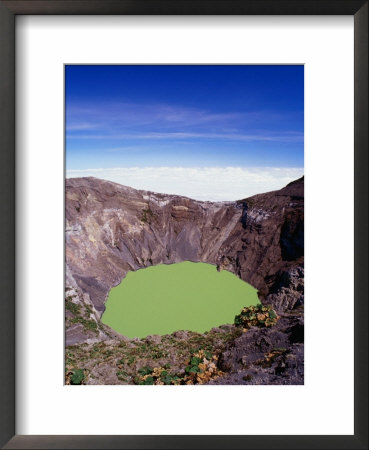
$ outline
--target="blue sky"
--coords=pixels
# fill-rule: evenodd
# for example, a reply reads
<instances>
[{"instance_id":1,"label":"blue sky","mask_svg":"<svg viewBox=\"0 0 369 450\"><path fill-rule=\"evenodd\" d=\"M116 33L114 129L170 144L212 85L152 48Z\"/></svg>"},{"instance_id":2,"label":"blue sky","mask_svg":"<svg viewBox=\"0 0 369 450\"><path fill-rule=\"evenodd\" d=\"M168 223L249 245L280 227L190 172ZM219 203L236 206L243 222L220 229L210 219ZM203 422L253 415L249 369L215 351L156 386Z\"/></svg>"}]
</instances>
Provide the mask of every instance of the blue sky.
<instances>
[{"instance_id":1,"label":"blue sky","mask_svg":"<svg viewBox=\"0 0 369 450\"><path fill-rule=\"evenodd\" d=\"M113 66L69 65L65 70L66 114L66 154L67 176L79 176L103 169L125 169L140 168L189 168L203 170L207 168L231 168L250 170L270 168L275 169L303 169L304 155L304 66L156 66Z\"/></svg>"}]
</instances>

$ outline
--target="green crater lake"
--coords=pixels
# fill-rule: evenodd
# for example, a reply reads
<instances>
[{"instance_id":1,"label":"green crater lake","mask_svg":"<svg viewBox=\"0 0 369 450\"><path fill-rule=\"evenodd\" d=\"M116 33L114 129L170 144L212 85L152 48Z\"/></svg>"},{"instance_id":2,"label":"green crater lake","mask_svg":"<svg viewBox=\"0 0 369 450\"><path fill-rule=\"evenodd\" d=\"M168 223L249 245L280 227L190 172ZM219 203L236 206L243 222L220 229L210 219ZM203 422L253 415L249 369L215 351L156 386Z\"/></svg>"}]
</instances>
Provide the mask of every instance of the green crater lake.
<instances>
[{"instance_id":1,"label":"green crater lake","mask_svg":"<svg viewBox=\"0 0 369 450\"><path fill-rule=\"evenodd\" d=\"M122 334L130 338L136 337L142 338L152 334L164 335L179 330L189 330L202 333L222 324L233 323L235 315L245 306L255 305L259 302L256 289L240 279L232 273L225 270L218 272L214 265L203 263L183 262L175 264L153 266L128 273L119 285L111 289L106 304L106 309L102 316L102 322Z\"/></svg>"}]
</instances>

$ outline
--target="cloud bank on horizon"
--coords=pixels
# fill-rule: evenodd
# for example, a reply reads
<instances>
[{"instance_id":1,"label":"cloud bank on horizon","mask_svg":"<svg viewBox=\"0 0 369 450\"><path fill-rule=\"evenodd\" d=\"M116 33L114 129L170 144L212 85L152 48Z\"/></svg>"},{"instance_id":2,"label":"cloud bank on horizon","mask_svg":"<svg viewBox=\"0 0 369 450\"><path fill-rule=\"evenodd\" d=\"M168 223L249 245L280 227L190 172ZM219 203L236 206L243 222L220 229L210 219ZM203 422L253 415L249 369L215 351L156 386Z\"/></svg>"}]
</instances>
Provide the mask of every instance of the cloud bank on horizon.
<instances>
[{"instance_id":1,"label":"cloud bank on horizon","mask_svg":"<svg viewBox=\"0 0 369 450\"><path fill-rule=\"evenodd\" d=\"M197 200L210 201L232 201L237 200L261 193L279 189L303 175L303 168L252 168L230 167L221 168L217 167L202 168L178 167L131 167L127 168L120 168L72 170L67 170L67 178L92 176L98 178L114 182L137 189L169 194L174 194L189 197Z\"/></svg>"},{"instance_id":2,"label":"cloud bank on horizon","mask_svg":"<svg viewBox=\"0 0 369 450\"><path fill-rule=\"evenodd\" d=\"M299 65L77 65L66 65L65 72L66 169L68 177L94 176L141 189L184 195L203 200L233 200L280 188L303 174L304 158L304 67Z\"/></svg>"}]
</instances>

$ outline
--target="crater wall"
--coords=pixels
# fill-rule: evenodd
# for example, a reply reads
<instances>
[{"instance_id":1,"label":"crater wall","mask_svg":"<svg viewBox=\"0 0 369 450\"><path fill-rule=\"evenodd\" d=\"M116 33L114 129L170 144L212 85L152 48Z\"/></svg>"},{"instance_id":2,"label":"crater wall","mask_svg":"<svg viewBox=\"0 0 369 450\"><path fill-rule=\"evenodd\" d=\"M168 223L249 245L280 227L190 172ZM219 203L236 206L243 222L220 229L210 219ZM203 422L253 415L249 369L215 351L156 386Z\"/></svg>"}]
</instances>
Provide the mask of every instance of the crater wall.
<instances>
[{"instance_id":1,"label":"crater wall","mask_svg":"<svg viewBox=\"0 0 369 450\"><path fill-rule=\"evenodd\" d=\"M109 290L121 282L127 272L152 265L174 263L188 260L215 264L219 270L229 270L258 289L261 301L273 305L277 311L283 312L303 303L303 262L304 216L304 182L302 178L291 183L282 189L233 202L203 202L184 197L137 190L114 183L90 177L66 179L66 289L72 288L77 297L91 305L97 318L101 317Z\"/></svg>"}]
</instances>

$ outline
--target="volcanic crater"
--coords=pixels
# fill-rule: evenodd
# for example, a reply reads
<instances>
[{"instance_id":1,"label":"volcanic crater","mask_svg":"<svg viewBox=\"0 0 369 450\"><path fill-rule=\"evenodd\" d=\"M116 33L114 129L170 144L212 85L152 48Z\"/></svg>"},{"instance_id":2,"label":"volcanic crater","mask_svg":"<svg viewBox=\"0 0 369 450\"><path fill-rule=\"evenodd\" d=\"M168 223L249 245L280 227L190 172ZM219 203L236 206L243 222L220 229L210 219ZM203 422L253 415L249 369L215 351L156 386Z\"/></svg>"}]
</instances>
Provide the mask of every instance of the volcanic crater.
<instances>
[{"instance_id":1,"label":"volcanic crater","mask_svg":"<svg viewBox=\"0 0 369 450\"><path fill-rule=\"evenodd\" d=\"M230 271L257 289L261 303L273 307L281 319L273 330L255 330L234 339L222 353L219 362L228 373L213 383L235 384L301 384L303 380L304 235L304 181L303 177L278 190L231 202L205 202L184 197L138 190L94 177L67 179L65 183L66 207L65 227L66 251L66 346L103 344L114 346L125 338L100 322L110 289L120 283L129 271L160 264L169 264L187 261L211 263L221 270ZM255 355L264 355L275 348L282 348L294 356L289 359L283 352L276 355L269 367L255 364ZM252 362L246 366L242 364L242 358Z\"/></svg>"}]
</instances>

